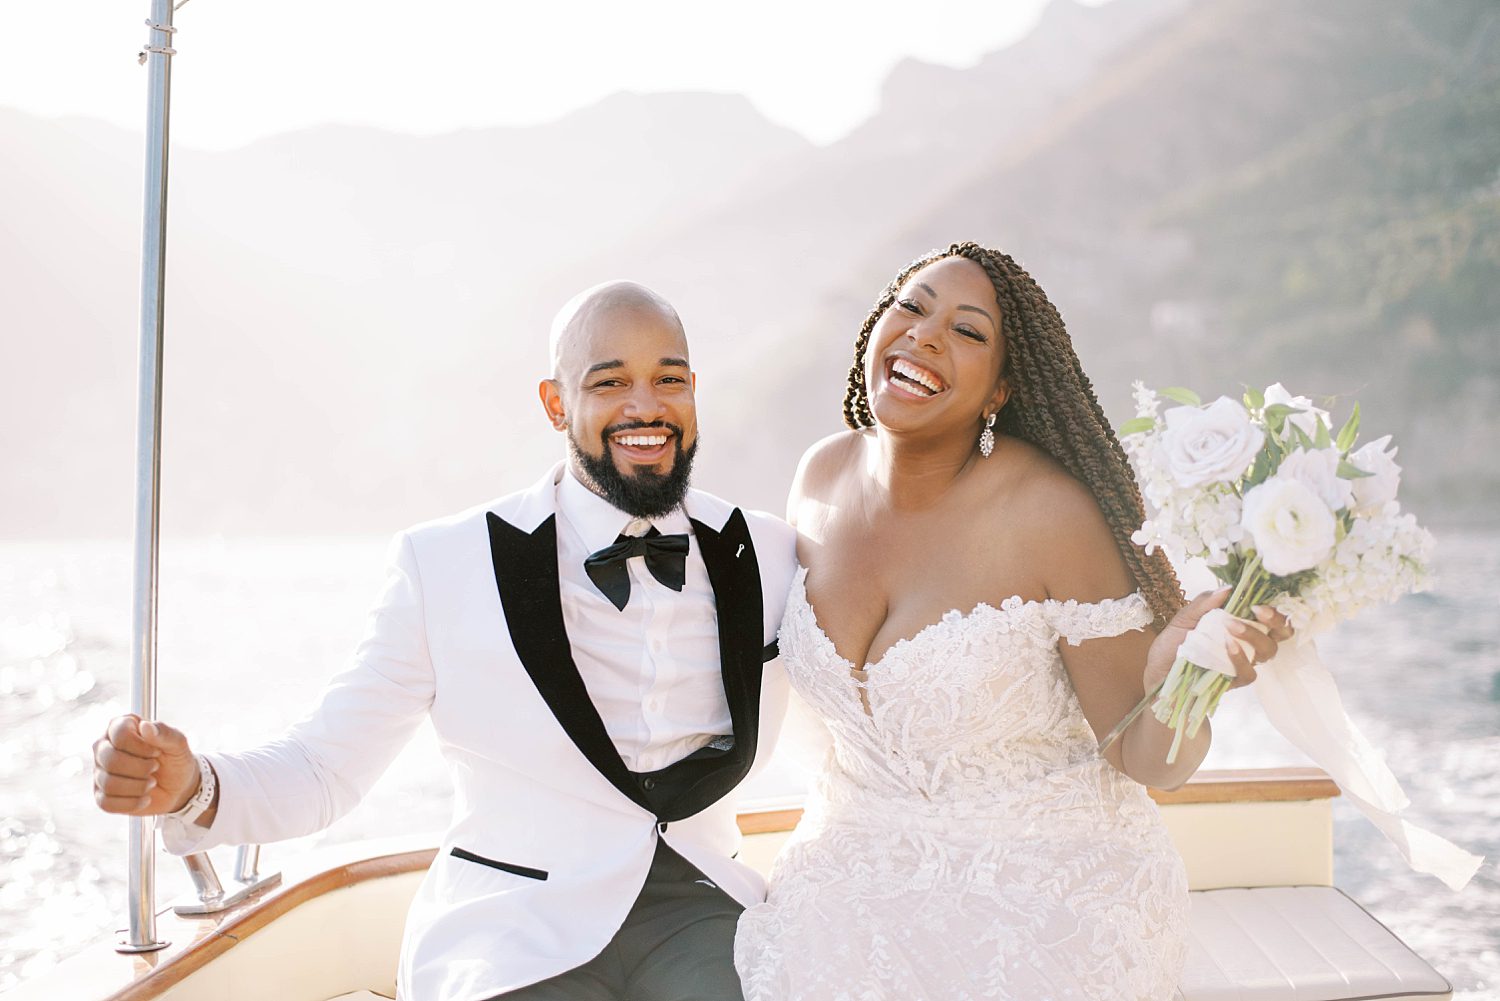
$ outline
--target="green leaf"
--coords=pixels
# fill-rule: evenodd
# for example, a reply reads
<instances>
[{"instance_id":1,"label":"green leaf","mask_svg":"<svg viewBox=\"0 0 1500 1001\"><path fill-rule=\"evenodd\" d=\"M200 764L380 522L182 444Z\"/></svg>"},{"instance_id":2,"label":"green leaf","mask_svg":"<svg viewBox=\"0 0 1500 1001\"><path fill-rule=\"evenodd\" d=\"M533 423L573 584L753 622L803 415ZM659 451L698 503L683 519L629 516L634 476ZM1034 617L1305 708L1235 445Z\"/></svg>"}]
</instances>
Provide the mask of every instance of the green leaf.
<instances>
[{"instance_id":1,"label":"green leaf","mask_svg":"<svg viewBox=\"0 0 1500 1001\"><path fill-rule=\"evenodd\" d=\"M1337 476L1341 478L1350 479L1355 479L1367 477L1374 475L1374 474L1361 469L1346 459L1340 461L1337 470Z\"/></svg>"},{"instance_id":2,"label":"green leaf","mask_svg":"<svg viewBox=\"0 0 1500 1001\"><path fill-rule=\"evenodd\" d=\"M1356 401L1350 417L1343 426L1337 436L1337 446L1341 453L1347 453L1353 446L1357 438L1360 422L1360 412L1359 405Z\"/></svg>"},{"instance_id":3,"label":"green leaf","mask_svg":"<svg viewBox=\"0 0 1500 1001\"><path fill-rule=\"evenodd\" d=\"M1321 417L1316 420L1316 432L1314 438L1315 447L1319 449L1324 449L1332 447L1332 441L1328 427Z\"/></svg>"},{"instance_id":4,"label":"green leaf","mask_svg":"<svg viewBox=\"0 0 1500 1001\"><path fill-rule=\"evenodd\" d=\"M1268 478L1274 466L1274 462L1268 451L1263 450L1256 458L1252 466L1250 473L1245 482L1245 491L1262 483Z\"/></svg>"},{"instance_id":5,"label":"green leaf","mask_svg":"<svg viewBox=\"0 0 1500 1001\"><path fill-rule=\"evenodd\" d=\"M1182 387L1169 387L1159 391L1158 395L1187 406L1201 406L1202 402L1200 396L1190 389Z\"/></svg>"},{"instance_id":6,"label":"green leaf","mask_svg":"<svg viewBox=\"0 0 1500 1001\"><path fill-rule=\"evenodd\" d=\"M1122 437L1155 429L1156 423L1154 418L1147 416L1143 416L1126 421L1119 428L1117 434Z\"/></svg>"},{"instance_id":7,"label":"green leaf","mask_svg":"<svg viewBox=\"0 0 1500 1001\"><path fill-rule=\"evenodd\" d=\"M1264 393L1259 389L1251 387L1246 390L1244 397L1244 402L1248 409L1253 410L1260 410L1265 406Z\"/></svg>"},{"instance_id":8,"label":"green leaf","mask_svg":"<svg viewBox=\"0 0 1500 1001\"><path fill-rule=\"evenodd\" d=\"M1293 424L1288 424L1294 433L1298 443L1305 449L1312 449L1315 447L1313 441L1300 426Z\"/></svg>"},{"instance_id":9,"label":"green leaf","mask_svg":"<svg viewBox=\"0 0 1500 1001\"><path fill-rule=\"evenodd\" d=\"M1263 419L1268 429L1274 433L1280 433L1285 425L1287 417L1291 414L1303 412L1299 409L1285 404L1272 404L1263 410Z\"/></svg>"}]
</instances>

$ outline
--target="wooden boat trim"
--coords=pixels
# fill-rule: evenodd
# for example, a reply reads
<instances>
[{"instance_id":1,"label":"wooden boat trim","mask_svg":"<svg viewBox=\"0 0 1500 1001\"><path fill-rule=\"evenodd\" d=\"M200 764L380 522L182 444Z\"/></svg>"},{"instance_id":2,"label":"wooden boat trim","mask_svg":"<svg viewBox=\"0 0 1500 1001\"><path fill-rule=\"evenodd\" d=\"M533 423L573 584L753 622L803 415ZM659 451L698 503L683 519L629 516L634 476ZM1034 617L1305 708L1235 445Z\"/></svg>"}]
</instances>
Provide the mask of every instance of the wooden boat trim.
<instances>
[{"instance_id":1,"label":"wooden boat trim","mask_svg":"<svg viewBox=\"0 0 1500 1001\"><path fill-rule=\"evenodd\" d=\"M1315 767L1283 767L1259 769L1209 770L1199 772L1183 786L1175 790L1149 790L1151 797L1160 805L1171 805L1240 802L1286 802L1334 798L1340 795L1339 787L1322 769Z\"/></svg>"},{"instance_id":2,"label":"wooden boat trim","mask_svg":"<svg viewBox=\"0 0 1500 1001\"><path fill-rule=\"evenodd\" d=\"M159 917L159 934L173 945L158 953L121 957L103 943L86 950L94 963L111 966L127 984L104 996L103 1001L150 1001L231 949L236 944L304 903L334 891L365 882L422 871L430 865L437 851L436 847L411 847L421 843L407 838L338 846L290 863L281 883L222 913L202 917L180 918L167 909ZM1201 772L1177 791L1150 790L1157 803L1168 805L1321 800L1339 795L1338 786L1318 768L1279 768ZM800 808L779 807L741 812L737 819L745 835L771 834L790 831L803 816ZM369 852L373 849L383 853L350 859L350 852Z\"/></svg>"},{"instance_id":3,"label":"wooden boat trim","mask_svg":"<svg viewBox=\"0 0 1500 1001\"><path fill-rule=\"evenodd\" d=\"M1327 799L1340 795L1338 787L1321 769L1314 767L1284 767L1263 769L1209 770L1198 773L1183 786L1175 790L1149 789L1149 794L1158 805L1264 802L1289 802ZM742 833L748 835L774 833L791 831L802 818L801 808L782 808L763 811L741 813L738 818Z\"/></svg>"}]
</instances>

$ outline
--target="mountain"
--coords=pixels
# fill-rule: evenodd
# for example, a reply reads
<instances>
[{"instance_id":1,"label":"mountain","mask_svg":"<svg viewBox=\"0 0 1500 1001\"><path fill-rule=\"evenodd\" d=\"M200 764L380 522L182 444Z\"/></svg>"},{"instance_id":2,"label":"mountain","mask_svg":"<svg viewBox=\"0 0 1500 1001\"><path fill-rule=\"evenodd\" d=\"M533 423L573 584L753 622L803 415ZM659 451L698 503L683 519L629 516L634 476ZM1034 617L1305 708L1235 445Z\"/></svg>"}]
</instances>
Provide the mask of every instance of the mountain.
<instances>
[{"instance_id":1,"label":"mountain","mask_svg":"<svg viewBox=\"0 0 1500 1001\"><path fill-rule=\"evenodd\" d=\"M1096 8L1055 0L1028 37L964 70L904 62L890 73L877 114L841 141L817 148L762 119L744 99L717 95L620 95L547 126L412 137L351 128L315 128L223 153L176 152L172 166L163 519L169 531L255 533L385 530L522 486L561 449L534 402L550 313L575 290L613 276L646 281L678 305L691 334L705 437L698 482L751 505L778 510L801 448L835 428L854 332L884 283L913 255L962 238L1011 251L1057 302L1107 410L1124 419L1130 381L1192 385L1208 395L1280 379L1297 393L1360 398L1368 427L1397 435L1410 500L1425 518L1488 518L1500 467L1490 443L1500 438L1500 59L1500 9L1489 0L1119 0ZM0 110L0 281L6 289L0 379L0 453L7 457L0 522L3 536L125 533L130 520L140 139L90 122L40 120Z\"/></svg>"}]
</instances>

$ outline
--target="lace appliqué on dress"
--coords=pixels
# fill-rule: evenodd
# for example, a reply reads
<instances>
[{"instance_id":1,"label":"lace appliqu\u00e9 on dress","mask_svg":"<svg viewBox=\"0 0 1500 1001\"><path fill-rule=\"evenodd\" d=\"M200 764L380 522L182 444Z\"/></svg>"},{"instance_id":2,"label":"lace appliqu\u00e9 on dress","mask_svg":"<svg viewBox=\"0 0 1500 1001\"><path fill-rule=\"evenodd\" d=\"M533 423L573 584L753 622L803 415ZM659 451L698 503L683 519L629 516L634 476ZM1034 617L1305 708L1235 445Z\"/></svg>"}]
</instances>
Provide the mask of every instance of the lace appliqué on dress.
<instances>
[{"instance_id":1,"label":"lace appliqu\u00e9 on dress","mask_svg":"<svg viewBox=\"0 0 1500 1001\"><path fill-rule=\"evenodd\" d=\"M824 721L833 739L804 819L772 869L770 900L744 912L735 946L747 1001L873 1001L877 999L1072 999L1076 1001L1139 1001L1171 998L1184 956L1186 873L1145 790L1101 759L1061 662L1057 644L1106 637L1150 625L1150 610L1140 594L1098 603L1008 600L952 613L889 650L856 680L817 622L798 572L779 639L784 663L799 694Z\"/></svg>"}]
</instances>

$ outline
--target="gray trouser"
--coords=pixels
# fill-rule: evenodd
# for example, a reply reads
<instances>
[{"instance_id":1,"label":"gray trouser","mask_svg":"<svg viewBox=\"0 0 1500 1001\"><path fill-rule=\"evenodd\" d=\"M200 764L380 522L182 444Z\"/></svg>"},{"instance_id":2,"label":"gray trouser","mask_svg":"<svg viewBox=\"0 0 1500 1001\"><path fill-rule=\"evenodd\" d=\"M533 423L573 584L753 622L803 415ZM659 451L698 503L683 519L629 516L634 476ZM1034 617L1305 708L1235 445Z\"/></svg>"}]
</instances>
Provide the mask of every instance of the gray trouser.
<instances>
[{"instance_id":1,"label":"gray trouser","mask_svg":"<svg viewBox=\"0 0 1500 1001\"><path fill-rule=\"evenodd\" d=\"M588 963L562 974L503 995L490 1001L742 1001L740 983L733 965L733 942L741 905L705 878L701 872L660 841L642 890L619 931L601 953Z\"/></svg>"}]
</instances>

